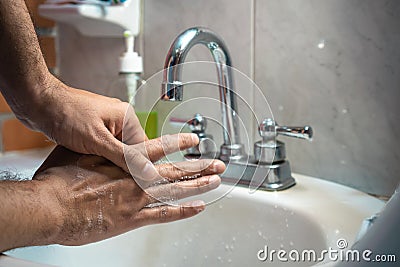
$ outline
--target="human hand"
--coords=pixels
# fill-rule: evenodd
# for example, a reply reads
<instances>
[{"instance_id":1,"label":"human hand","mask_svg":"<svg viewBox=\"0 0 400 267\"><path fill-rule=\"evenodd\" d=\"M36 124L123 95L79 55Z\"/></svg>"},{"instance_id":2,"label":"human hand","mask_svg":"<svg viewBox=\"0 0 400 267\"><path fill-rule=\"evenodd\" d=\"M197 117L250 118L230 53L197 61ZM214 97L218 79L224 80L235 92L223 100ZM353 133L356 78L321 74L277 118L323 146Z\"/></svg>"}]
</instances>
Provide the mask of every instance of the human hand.
<instances>
[{"instance_id":1,"label":"human hand","mask_svg":"<svg viewBox=\"0 0 400 267\"><path fill-rule=\"evenodd\" d=\"M53 238L47 242L68 245L81 245L105 239L145 225L175 221L193 216L204 210L205 204L201 201L196 201L174 206L161 203L161 199L172 199L176 200L206 192L215 188L220 184L220 179L216 174L224 172L225 166L220 160L203 160L161 164L154 165L158 173L170 182L155 185L139 186L131 176L105 159L97 156L82 155L68 150L62 147L57 147L50 155L37 172L34 179L39 181L49 188L48 203L56 203L53 214L57 219L57 234L49 235ZM189 134L181 134L168 137L169 146L160 138L147 141L140 145L135 148L148 156L150 160L155 160L174 150L183 149L195 143ZM198 178L186 180L180 178L189 176ZM159 203L156 207L148 207L155 203ZM166 151L161 147L169 147ZM174 146L170 144L177 144L180 146Z\"/></svg>"},{"instance_id":2,"label":"human hand","mask_svg":"<svg viewBox=\"0 0 400 267\"><path fill-rule=\"evenodd\" d=\"M54 78L49 78L46 83L46 89L42 91L41 95L34 104L35 108L29 115L19 119L24 121L30 127L41 131L57 143L67 148L80 153L98 155L106 158L127 171L127 167L124 159L122 137L123 127L127 127L124 133L129 133L129 136L124 136L124 142L128 144L135 144L148 140L131 105L114 98L111 98L70 87L66 85Z\"/></svg>"}]
</instances>

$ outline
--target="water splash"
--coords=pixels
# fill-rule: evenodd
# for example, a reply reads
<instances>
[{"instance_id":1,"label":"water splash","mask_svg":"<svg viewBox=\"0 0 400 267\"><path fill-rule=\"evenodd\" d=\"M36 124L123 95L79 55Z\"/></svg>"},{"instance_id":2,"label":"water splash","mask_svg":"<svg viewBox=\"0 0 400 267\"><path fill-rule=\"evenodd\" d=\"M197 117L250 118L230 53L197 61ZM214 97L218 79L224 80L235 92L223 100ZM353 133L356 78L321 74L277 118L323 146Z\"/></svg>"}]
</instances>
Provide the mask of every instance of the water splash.
<instances>
[{"instance_id":1,"label":"water splash","mask_svg":"<svg viewBox=\"0 0 400 267\"><path fill-rule=\"evenodd\" d=\"M114 206L115 202L113 194L113 190L111 187L109 197L111 207L112 206Z\"/></svg>"},{"instance_id":2,"label":"water splash","mask_svg":"<svg viewBox=\"0 0 400 267\"><path fill-rule=\"evenodd\" d=\"M99 233L101 233L103 232L103 228L102 228L104 220L103 215L103 211L102 202L100 198L99 197L96 201L96 206L97 204L98 209L97 224Z\"/></svg>"}]
</instances>

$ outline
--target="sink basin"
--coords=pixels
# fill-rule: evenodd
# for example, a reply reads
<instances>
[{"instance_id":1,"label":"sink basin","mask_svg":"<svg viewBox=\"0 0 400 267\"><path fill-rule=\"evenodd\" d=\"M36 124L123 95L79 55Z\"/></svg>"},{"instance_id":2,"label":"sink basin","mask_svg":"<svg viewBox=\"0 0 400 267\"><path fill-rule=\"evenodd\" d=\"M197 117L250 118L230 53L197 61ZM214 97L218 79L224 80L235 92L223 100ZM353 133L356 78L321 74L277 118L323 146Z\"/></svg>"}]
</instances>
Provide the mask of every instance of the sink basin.
<instances>
[{"instance_id":1,"label":"sink basin","mask_svg":"<svg viewBox=\"0 0 400 267\"><path fill-rule=\"evenodd\" d=\"M13 257L44 264L60 266L182 266L266 266L287 266L291 262L280 262L277 258L262 261L257 257L265 254L259 250L279 250L292 251L314 250L318 256L322 250L330 248L338 249L337 241L345 239L349 248L354 241L363 220L377 212L384 206L384 202L353 189L320 179L294 174L297 185L287 190L279 192L269 192L261 191L251 192L248 188L236 186L230 190L231 185L223 184L217 189L208 193L206 198L217 198L225 192L230 191L227 195L208 205L205 211L195 217L182 221L167 224L147 226L101 242L78 247L68 247L56 245L40 247L30 247L17 249L4 253ZM297 266L309 266L317 262L292 262Z\"/></svg>"}]
</instances>

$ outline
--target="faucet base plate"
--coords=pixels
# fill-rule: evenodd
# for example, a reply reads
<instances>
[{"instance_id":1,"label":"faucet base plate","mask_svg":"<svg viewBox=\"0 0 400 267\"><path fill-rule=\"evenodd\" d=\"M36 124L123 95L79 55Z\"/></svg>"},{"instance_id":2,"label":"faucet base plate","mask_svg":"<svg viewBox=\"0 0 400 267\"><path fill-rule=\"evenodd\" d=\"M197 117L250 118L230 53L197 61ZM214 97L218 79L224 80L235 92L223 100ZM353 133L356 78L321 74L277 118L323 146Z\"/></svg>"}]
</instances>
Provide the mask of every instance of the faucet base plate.
<instances>
[{"instance_id":1,"label":"faucet base plate","mask_svg":"<svg viewBox=\"0 0 400 267\"><path fill-rule=\"evenodd\" d=\"M246 163L242 162L229 162L225 171L221 176L222 180L226 182L244 185L248 186L254 190L259 189L269 191L278 191L287 189L295 185L296 183L294 179L291 175L290 165L288 161L284 161L277 164L267 165L250 162Z\"/></svg>"}]
</instances>

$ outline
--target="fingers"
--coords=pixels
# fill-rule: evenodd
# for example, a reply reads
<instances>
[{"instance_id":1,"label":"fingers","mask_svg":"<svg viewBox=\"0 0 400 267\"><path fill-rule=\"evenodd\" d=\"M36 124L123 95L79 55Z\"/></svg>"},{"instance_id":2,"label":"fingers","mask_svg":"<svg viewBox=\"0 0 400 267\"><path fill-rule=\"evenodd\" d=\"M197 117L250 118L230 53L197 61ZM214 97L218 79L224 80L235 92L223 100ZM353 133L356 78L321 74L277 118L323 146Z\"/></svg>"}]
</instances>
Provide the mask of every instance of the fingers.
<instances>
[{"instance_id":1,"label":"fingers","mask_svg":"<svg viewBox=\"0 0 400 267\"><path fill-rule=\"evenodd\" d=\"M114 137L111 133L108 133L108 137L106 139L103 143L103 148L98 154L108 159L121 168L125 171L130 173L134 177L146 181L150 181L156 179L160 177L157 171L154 166L135 146L131 146L125 145L120 141Z\"/></svg>"},{"instance_id":2,"label":"fingers","mask_svg":"<svg viewBox=\"0 0 400 267\"><path fill-rule=\"evenodd\" d=\"M121 106L121 114L119 113L110 121L118 121L118 116L124 114L125 114L123 123L122 132L117 132L118 127L112 123L108 123L110 128L110 129L105 128L101 131L97 133L99 141L95 145L93 149L94 154L105 157L126 171L130 170L129 169L125 161L124 152L124 144L130 145L144 142L148 139L137 117L133 108L130 104L121 102L115 104Z\"/></svg>"},{"instance_id":3,"label":"fingers","mask_svg":"<svg viewBox=\"0 0 400 267\"><path fill-rule=\"evenodd\" d=\"M221 181L220 177L216 175L212 175L210 176L206 176L190 180L183 181L174 183L170 183L151 187L145 190L148 195L148 200L147 205L159 202L169 202L174 201L188 197L201 194L207 192L216 188L220 185Z\"/></svg>"},{"instance_id":4,"label":"fingers","mask_svg":"<svg viewBox=\"0 0 400 267\"><path fill-rule=\"evenodd\" d=\"M130 174L135 178L136 182L138 182L137 178L138 179L144 181L150 181L158 179L162 179L158 173L155 167L151 161L147 158L137 149L133 146L123 146L123 152L127 168Z\"/></svg>"},{"instance_id":5,"label":"fingers","mask_svg":"<svg viewBox=\"0 0 400 267\"><path fill-rule=\"evenodd\" d=\"M202 201L192 201L194 202L189 202L179 206L161 206L150 208L145 208L141 210L135 218L140 221L143 226L146 225L159 223L163 223L175 221L191 217L198 214L205 209L205 203Z\"/></svg>"},{"instance_id":6,"label":"fingers","mask_svg":"<svg viewBox=\"0 0 400 267\"><path fill-rule=\"evenodd\" d=\"M133 107L129 104L128 103L125 115L124 120L122 135L122 140L124 144L131 145L140 143L148 140L144 130L141 126L140 122L135 112Z\"/></svg>"},{"instance_id":7,"label":"fingers","mask_svg":"<svg viewBox=\"0 0 400 267\"><path fill-rule=\"evenodd\" d=\"M165 164L159 164L155 165L158 172L161 176L169 180L174 180L188 177L189 178L195 176L203 176L222 173L226 169L225 165L222 161L218 160L206 159L201 160L180 162Z\"/></svg>"},{"instance_id":8,"label":"fingers","mask_svg":"<svg viewBox=\"0 0 400 267\"><path fill-rule=\"evenodd\" d=\"M123 143L116 138L109 132L108 132L104 135L107 136L103 139L103 143L98 146L102 146L96 150L98 151L94 154L104 157L112 162L126 171L130 170L129 169L125 161L124 152L124 147Z\"/></svg>"},{"instance_id":9,"label":"fingers","mask_svg":"<svg viewBox=\"0 0 400 267\"><path fill-rule=\"evenodd\" d=\"M165 135L155 139L149 140L141 144L134 146L138 149L149 159L153 162L157 161L163 157L169 154L195 146L200 142L196 134L186 133L181 133L179 134L169 135Z\"/></svg>"}]
</instances>

